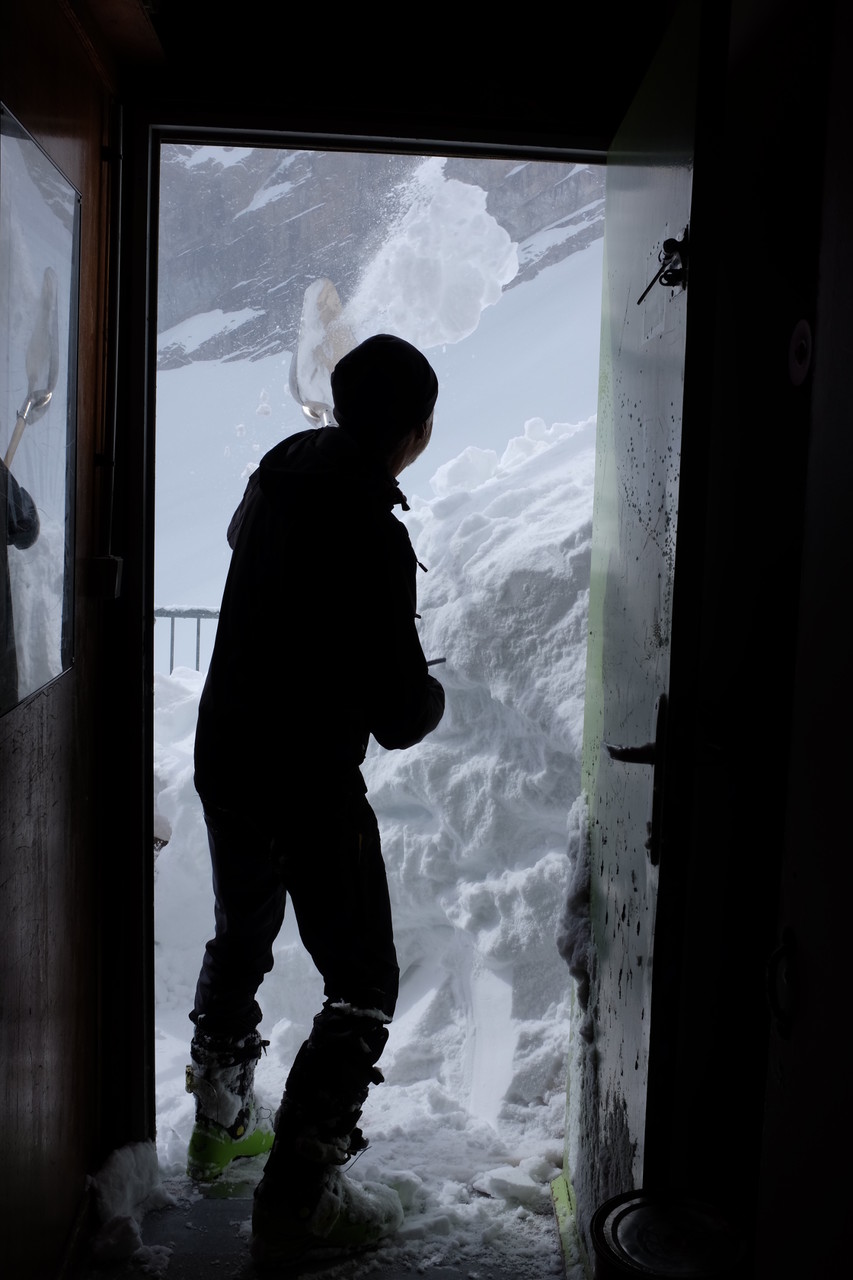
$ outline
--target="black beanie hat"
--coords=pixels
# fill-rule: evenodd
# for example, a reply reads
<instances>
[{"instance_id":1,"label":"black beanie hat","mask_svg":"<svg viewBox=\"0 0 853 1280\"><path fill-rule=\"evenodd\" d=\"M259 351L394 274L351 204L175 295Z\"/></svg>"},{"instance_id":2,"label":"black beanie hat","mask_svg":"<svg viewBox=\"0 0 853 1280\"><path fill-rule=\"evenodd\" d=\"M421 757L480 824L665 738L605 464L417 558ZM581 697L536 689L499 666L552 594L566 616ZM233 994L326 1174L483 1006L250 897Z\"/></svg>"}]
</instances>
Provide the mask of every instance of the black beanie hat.
<instances>
[{"instance_id":1,"label":"black beanie hat","mask_svg":"<svg viewBox=\"0 0 853 1280\"><path fill-rule=\"evenodd\" d=\"M438 391L437 377L426 358L411 344L396 336L381 334L367 339L339 360L331 376L335 417L341 427L383 445L392 445L428 418L436 402Z\"/></svg>"}]
</instances>

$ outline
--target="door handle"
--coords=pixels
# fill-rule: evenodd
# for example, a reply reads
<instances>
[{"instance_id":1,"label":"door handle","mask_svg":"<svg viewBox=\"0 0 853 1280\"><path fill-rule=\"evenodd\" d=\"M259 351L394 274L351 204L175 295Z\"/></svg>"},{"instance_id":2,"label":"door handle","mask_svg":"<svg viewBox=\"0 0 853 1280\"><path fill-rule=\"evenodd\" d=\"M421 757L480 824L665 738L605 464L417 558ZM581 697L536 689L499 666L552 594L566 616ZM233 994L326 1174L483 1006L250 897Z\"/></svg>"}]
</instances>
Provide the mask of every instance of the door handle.
<instances>
[{"instance_id":1,"label":"door handle","mask_svg":"<svg viewBox=\"0 0 853 1280\"><path fill-rule=\"evenodd\" d=\"M608 743L604 744L611 759L618 761L630 763L650 764L655 765L657 757L656 753L657 743L653 741L637 747L620 746Z\"/></svg>"},{"instance_id":2,"label":"door handle","mask_svg":"<svg viewBox=\"0 0 853 1280\"><path fill-rule=\"evenodd\" d=\"M620 745L604 742L604 746L612 760L629 764L644 764L653 766L652 795L652 813L648 828L648 835L645 845L652 865L657 866L660 860L662 845L662 812L664 779L663 764L668 702L666 694L661 694L657 701L655 721L655 740L638 746Z\"/></svg>"}]
</instances>

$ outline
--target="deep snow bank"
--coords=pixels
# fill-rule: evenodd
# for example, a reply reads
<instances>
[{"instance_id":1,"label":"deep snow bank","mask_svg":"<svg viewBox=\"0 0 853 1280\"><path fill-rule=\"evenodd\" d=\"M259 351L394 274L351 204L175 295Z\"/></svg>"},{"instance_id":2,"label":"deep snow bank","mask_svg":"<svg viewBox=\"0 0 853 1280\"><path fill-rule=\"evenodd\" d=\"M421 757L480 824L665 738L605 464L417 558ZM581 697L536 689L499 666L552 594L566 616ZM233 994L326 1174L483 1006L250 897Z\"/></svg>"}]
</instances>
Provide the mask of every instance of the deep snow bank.
<instances>
[{"instance_id":1,"label":"deep snow bank","mask_svg":"<svg viewBox=\"0 0 853 1280\"><path fill-rule=\"evenodd\" d=\"M594 446L594 420L574 427L533 419L501 455L473 448L439 470L432 501L415 500L406 519L418 557L428 568L419 583L422 638L427 656L448 659L437 671L447 691L447 716L432 737L406 753L370 750L364 772L382 831L402 974L401 999L382 1064L387 1082L370 1097L364 1123L373 1145L355 1167L354 1176L385 1176L399 1188L408 1212L404 1229L390 1248L417 1256L471 1258L493 1248L520 1260L538 1257L540 1274L556 1262L548 1184L561 1165L571 976L555 944L568 885L567 818L579 789ZM192 786L192 743L201 675L183 668L156 681L155 778L158 832L169 840L156 859L158 1147L164 1172L179 1178L192 1120L192 1101L182 1090L194 986L213 915L203 820ZM322 1001L321 984L288 922L277 947L275 968L259 992L269 1050L258 1069L258 1091L275 1106L292 1059Z\"/></svg>"}]
</instances>

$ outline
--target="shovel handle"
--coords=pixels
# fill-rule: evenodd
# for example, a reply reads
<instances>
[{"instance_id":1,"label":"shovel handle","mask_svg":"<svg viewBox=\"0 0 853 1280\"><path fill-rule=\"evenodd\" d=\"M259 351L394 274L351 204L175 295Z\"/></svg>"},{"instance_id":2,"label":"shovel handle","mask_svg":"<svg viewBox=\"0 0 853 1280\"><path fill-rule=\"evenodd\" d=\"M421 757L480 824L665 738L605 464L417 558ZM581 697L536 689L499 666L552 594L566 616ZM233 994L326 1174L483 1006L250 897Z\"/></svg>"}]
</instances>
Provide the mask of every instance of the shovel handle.
<instances>
[{"instance_id":1,"label":"shovel handle","mask_svg":"<svg viewBox=\"0 0 853 1280\"><path fill-rule=\"evenodd\" d=\"M16 424L4 460L4 464L8 469L10 467L25 427L27 420L25 416L18 414Z\"/></svg>"},{"instance_id":2,"label":"shovel handle","mask_svg":"<svg viewBox=\"0 0 853 1280\"><path fill-rule=\"evenodd\" d=\"M16 426L10 441L4 461L6 468L10 466L24 430L27 423L40 417L51 401L53 393L51 389L32 393L28 397L24 405L18 412Z\"/></svg>"}]
</instances>

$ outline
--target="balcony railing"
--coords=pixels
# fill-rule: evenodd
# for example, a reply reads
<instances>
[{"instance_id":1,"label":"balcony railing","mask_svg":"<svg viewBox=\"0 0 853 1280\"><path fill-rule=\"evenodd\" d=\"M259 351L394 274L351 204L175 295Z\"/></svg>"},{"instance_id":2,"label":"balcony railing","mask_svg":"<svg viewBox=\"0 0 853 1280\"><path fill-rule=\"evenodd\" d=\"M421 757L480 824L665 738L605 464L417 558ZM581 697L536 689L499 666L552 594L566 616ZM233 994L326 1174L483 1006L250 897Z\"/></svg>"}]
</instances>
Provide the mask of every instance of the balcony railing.
<instances>
[{"instance_id":1,"label":"balcony railing","mask_svg":"<svg viewBox=\"0 0 853 1280\"><path fill-rule=\"evenodd\" d=\"M195 669L200 671L201 639L201 625L203 620L216 620L219 616L219 610L190 607L175 607L171 608L154 608L154 618L170 618L170 653L169 672L172 673L174 669L176 621L185 619L196 620L196 638Z\"/></svg>"}]
</instances>

